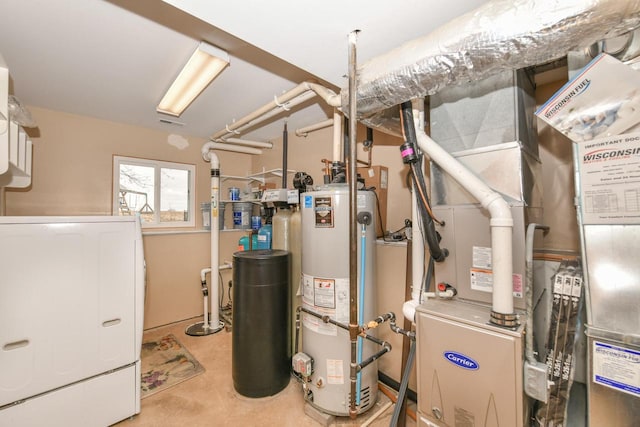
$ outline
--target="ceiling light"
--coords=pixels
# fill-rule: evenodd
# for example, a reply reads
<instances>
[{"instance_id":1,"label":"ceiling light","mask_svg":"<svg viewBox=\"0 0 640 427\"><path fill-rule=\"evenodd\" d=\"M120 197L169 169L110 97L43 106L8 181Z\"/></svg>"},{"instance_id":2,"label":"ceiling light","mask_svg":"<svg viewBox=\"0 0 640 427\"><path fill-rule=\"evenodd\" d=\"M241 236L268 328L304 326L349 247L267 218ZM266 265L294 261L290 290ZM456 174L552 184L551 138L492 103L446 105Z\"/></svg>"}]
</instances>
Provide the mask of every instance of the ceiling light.
<instances>
[{"instance_id":1,"label":"ceiling light","mask_svg":"<svg viewBox=\"0 0 640 427\"><path fill-rule=\"evenodd\" d=\"M157 107L158 112L175 116L180 116L183 112L193 101L229 64L229 57L226 52L202 41L162 99Z\"/></svg>"}]
</instances>

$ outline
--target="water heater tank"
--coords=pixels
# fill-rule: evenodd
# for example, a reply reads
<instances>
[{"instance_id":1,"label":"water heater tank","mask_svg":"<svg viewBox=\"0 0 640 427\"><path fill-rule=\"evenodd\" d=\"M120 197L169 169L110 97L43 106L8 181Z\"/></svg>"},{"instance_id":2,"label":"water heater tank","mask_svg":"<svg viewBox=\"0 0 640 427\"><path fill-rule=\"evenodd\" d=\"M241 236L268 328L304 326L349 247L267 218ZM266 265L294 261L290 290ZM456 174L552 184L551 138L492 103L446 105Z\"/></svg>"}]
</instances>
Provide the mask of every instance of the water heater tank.
<instances>
[{"instance_id":1,"label":"water heater tank","mask_svg":"<svg viewBox=\"0 0 640 427\"><path fill-rule=\"evenodd\" d=\"M302 197L302 306L321 315L327 315L339 322L349 324L349 303L350 299L349 270L349 190L346 184L329 184L316 191L304 193ZM337 327L309 314L302 312L302 351L314 360L314 371L310 378L308 400L315 408L327 413L340 416L349 415L351 346L348 331ZM362 243L362 225L358 223L358 278L364 277L364 303L362 307L364 321L374 318L375 306L374 271L376 228L375 220L365 227L364 247ZM359 398L358 413L364 412L375 404L377 393L377 364L373 362L362 370L359 382ZM368 212L372 218L376 218L376 204L374 192L359 191L357 195L357 212ZM378 350L372 342L364 340L362 360L365 360ZM360 262L364 250L364 267Z\"/></svg>"}]
</instances>

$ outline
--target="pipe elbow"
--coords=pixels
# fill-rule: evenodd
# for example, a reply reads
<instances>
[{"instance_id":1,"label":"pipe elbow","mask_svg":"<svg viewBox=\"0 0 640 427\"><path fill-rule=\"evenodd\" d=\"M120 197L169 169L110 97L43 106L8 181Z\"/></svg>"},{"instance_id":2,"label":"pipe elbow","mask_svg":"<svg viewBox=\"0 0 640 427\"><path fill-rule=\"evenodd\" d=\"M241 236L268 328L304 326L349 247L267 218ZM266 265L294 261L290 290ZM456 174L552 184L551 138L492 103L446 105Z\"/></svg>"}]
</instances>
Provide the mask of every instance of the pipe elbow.
<instances>
[{"instance_id":1,"label":"pipe elbow","mask_svg":"<svg viewBox=\"0 0 640 427\"><path fill-rule=\"evenodd\" d=\"M402 309L403 314L405 318L405 319L410 320L413 324L415 321L415 315L416 309L419 304L418 301L413 300L409 300L404 303Z\"/></svg>"},{"instance_id":2,"label":"pipe elbow","mask_svg":"<svg viewBox=\"0 0 640 427\"><path fill-rule=\"evenodd\" d=\"M214 146L214 141L210 141L202 145L201 152L202 156L205 161L207 162L211 161L212 154L211 151L212 150Z\"/></svg>"},{"instance_id":3,"label":"pipe elbow","mask_svg":"<svg viewBox=\"0 0 640 427\"><path fill-rule=\"evenodd\" d=\"M494 192L491 196L487 197L483 202L483 206L490 212L490 225L493 227L513 227L513 219L509 205L500 194Z\"/></svg>"}]
</instances>

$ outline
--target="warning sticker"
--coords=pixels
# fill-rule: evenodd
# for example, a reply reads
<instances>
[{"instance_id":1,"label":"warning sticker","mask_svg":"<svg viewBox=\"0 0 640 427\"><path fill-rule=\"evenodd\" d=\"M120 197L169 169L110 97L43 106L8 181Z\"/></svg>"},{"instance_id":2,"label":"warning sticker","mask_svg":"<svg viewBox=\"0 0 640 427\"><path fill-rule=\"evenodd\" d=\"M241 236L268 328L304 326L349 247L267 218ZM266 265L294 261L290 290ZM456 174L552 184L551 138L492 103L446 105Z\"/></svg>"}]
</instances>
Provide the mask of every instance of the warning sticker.
<instances>
[{"instance_id":1,"label":"warning sticker","mask_svg":"<svg viewBox=\"0 0 640 427\"><path fill-rule=\"evenodd\" d=\"M344 384L343 360L331 359L327 359L326 364L327 362L327 384Z\"/></svg>"},{"instance_id":2,"label":"warning sticker","mask_svg":"<svg viewBox=\"0 0 640 427\"><path fill-rule=\"evenodd\" d=\"M593 381L604 386L624 392L640 398L640 352L629 349L600 342L594 340L593 345Z\"/></svg>"},{"instance_id":3,"label":"warning sticker","mask_svg":"<svg viewBox=\"0 0 640 427\"><path fill-rule=\"evenodd\" d=\"M487 292L492 292L492 271L475 268L470 269L470 279L471 289L478 291Z\"/></svg>"},{"instance_id":4,"label":"warning sticker","mask_svg":"<svg viewBox=\"0 0 640 427\"><path fill-rule=\"evenodd\" d=\"M301 282L302 286L302 299L303 307L316 313L321 316L328 316L337 321L343 323L348 323L349 319L349 280L344 278L330 278L332 279L314 277L303 273ZM326 323L317 317L303 312L302 320L304 326L315 332L333 336L337 335L337 327L330 323Z\"/></svg>"},{"instance_id":5,"label":"warning sticker","mask_svg":"<svg viewBox=\"0 0 640 427\"><path fill-rule=\"evenodd\" d=\"M493 274L491 270L472 268L470 271L470 286L472 290L487 292L492 292L493 288ZM524 287L522 274L513 274L512 278L513 284L513 296L519 298L523 298Z\"/></svg>"},{"instance_id":6,"label":"warning sticker","mask_svg":"<svg viewBox=\"0 0 640 427\"><path fill-rule=\"evenodd\" d=\"M474 268L492 270L492 255L490 247L481 247L473 246L472 259L472 265Z\"/></svg>"},{"instance_id":7,"label":"warning sticker","mask_svg":"<svg viewBox=\"0 0 640 427\"><path fill-rule=\"evenodd\" d=\"M331 279L314 278L313 282L314 292L314 306L319 307L333 309L336 307L335 280Z\"/></svg>"}]
</instances>

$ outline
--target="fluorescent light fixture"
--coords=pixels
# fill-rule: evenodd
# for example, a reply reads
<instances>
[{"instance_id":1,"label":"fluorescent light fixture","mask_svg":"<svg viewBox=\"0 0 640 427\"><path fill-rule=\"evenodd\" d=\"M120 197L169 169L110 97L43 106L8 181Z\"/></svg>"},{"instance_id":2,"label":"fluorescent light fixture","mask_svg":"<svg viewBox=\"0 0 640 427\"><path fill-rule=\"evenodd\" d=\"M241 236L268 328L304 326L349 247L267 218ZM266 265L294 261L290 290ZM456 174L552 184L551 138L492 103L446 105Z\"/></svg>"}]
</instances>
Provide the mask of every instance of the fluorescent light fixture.
<instances>
[{"instance_id":1,"label":"fluorescent light fixture","mask_svg":"<svg viewBox=\"0 0 640 427\"><path fill-rule=\"evenodd\" d=\"M224 51L201 41L198 47L162 99L157 107L158 112L178 117L193 101L229 64L229 55Z\"/></svg>"}]
</instances>

